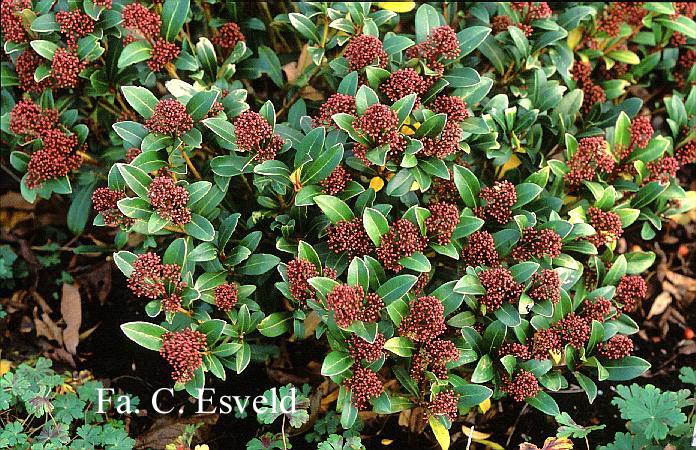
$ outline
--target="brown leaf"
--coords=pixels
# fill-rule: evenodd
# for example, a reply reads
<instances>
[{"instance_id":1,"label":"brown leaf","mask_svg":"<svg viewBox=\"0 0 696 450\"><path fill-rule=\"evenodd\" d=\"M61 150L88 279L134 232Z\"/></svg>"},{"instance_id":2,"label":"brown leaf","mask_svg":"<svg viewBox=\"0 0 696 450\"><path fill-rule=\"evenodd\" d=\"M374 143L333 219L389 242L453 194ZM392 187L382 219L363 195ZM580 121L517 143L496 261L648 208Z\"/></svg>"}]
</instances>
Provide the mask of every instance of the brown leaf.
<instances>
[{"instance_id":1,"label":"brown leaf","mask_svg":"<svg viewBox=\"0 0 696 450\"><path fill-rule=\"evenodd\" d=\"M97 298L102 305L103 305L112 289L112 267L110 263L106 261L100 263L95 265L90 271L83 274L78 277L81 286L86 289L86 291L90 299Z\"/></svg>"},{"instance_id":2,"label":"brown leaf","mask_svg":"<svg viewBox=\"0 0 696 450\"><path fill-rule=\"evenodd\" d=\"M35 209L35 204L32 204L26 201L19 192L10 191L1 196L0 197L0 209L15 209L20 210L31 211Z\"/></svg>"},{"instance_id":3,"label":"brown leaf","mask_svg":"<svg viewBox=\"0 0 696 450\"><path fill-rule=\"evenodd\" d=\"M219 414L196 414L185 418L181 417L159 416L149 430L137 438L137 448L149 448L164 449L166 445L171 443L184 432L187 425L201 423L205 424L195 432L199 441L201 438L201 434L217 422L219 418Z\"/></svg>"},{"instance_id":4,"label":"brown leaf","mask_svg":"<svg viewBox=\"0 0 696 450\"><path fill-rule=\"evenodd\" d=\"M81 325L82 316L81 305L81 299L79 290L75 285L67 284L63 284L61 303L61 312L63 319L66 323L66 327L63 331L63 339L66 350L73 354L76 354L76 349L79 343L79 329Z\"/></svg>"},{"instance_id":5,"label":"brown leaf","mask_svg":"<svg viewBox=\"0 0 696 450\"><path fill-rule=\"evenodd\" d=\"M672 296L667 292L661 292L655 299L653 303L647 316L647 320L655 316L661 315L672 302Z\"/></svg>"},{"instance_id":6,"label":"brown leaf","mask_svg":"<svg viewBox=\"0 0 696 450\"><path fill-rule=\"evenodd\" d=\"M47 313L43 312L39 318L36 308L34 311L34 325L36 330L37 338L42 336L57 342L61 347L63 344L63 337L62 330L50 317Z\"/></svg>"}]
</instances>

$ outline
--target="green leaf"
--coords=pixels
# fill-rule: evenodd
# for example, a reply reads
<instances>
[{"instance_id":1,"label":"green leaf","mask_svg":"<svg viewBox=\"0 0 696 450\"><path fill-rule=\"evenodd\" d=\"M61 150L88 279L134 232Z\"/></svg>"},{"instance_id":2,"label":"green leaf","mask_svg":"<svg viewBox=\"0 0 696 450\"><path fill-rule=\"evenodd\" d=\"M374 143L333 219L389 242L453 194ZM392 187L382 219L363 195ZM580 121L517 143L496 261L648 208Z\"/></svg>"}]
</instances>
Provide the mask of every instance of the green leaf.
<instances>
[{"instance_id":1,"label":"green leaf","mask_svg":"<svg viewBox=\"0 0 696 450\"><path fill-rule=\"evenodd\" d=\"M211 90L209 91L204 91L196 93L188 102L186 106L186 110L193 119L195 121L201 120L206 116L217 99L219 94L217 90Z\"/></svg>"},{"instance_id":2,"label":"green leaf","mask_svg":"<svg viewBox=\"0 0 696 450\"><path fill-rule=\"evenodd\" d=\"M478 362L476 367L473 373L471 378L471 382L479 384L484 383L491 380L495 375L495 370L491 359L489 355L485 354L481 358Z\"/></svg>"},{"instance_id":3,"label":"green leaf","mask_svg":"<svg viewBox=\"0 0 696 450\"><path fill-rule=\"evenodd\" d=\"M376 292L382 299L386 305L387 305L401 298L414 286L417 281L417 277L413 275L398 275L386 281L378 288Z\"/></svg>"},{"instance_id":4,"label":"green leaf","mask_svg":"<svg viewBox=\"0 0 696 450\"><path fill-rule=\"evenodd\" d=\"M626 381L637 377L647 371L651 366L651 364L645 360L641 358L633 356L628 356L618 360L608 360L603 362L602 364L609 374L607 380L612 381Z\"/></svg>"},{"instance_id":5,"label":"green leaf","mask_svg":"<svg viewBox=\"0 0 696 450\"><path fill-rule=\"evenodd\" d=\"M415 138L430 137L434 137L441 133L446 123L447 119L447 115L440 113L432 116L423 122L417 130L414 136Z\"/></svg>"},{"instance_id":6,"label":"green leaf","mask_svg":"<svg viewBox=\"0 0 696 450\"><path fill-rule=\"evenodd\" d=\"M41 15L32 21L31 26L31 30L36 32L43 33L49 33L55 31L59 31L60 27L56 21L54 13L47 14Z\"/></svg>"},{"instance_id":7,"label":"green leaf","mask_svg":"<svg viewBox=\"0 0 696 450\"><path fill-rule=\"evenodd\" d=\"M45 40L33 40L29 43L35 52L44 58L49 60L53 60L53 56L58 47L55 43Z\"/></svg>"},{"instance_id":8,"label":"green leaf","mask_svg":"<svg viewBox=\"0 0 696 450\"><path fill-rule=\"evenodd\" d=\"M322 375L331 377L339 375L345 372L351 368L354 362L354 360L349 353L337 351L331 351L325 358L322 365L321 370Z\"/></svg>"},{"instance_id":9,"label":"green leaf","mask_svg":"<svg viewBox=\"0 0 696 450\"><path fill-rule=\"evenodd\" d=\"M365 208L363 215L363 222L366 232L376 247L380 245L381 237L389 231L389 226L387 220L382 213L375 209L371 208Z\"/></svg>"},{"instance_id":10,"label":"green leaf","mask_svg":"<svg viewBox=\"0 0 696 450\"><path fill-rule=\"evenodd\" d=\"M636 192L631 200L631 206L638 209L643 208L657 199L668 187L667 185L663 185L659 183L655 182L651 182L641 188L638 192Z\"/></svg>"},{"instance_id":11,"label":"green leaf","mask_svg":"<svg viewBox=\"0 0 696 450\"><path fill-rule=\"evenodd\" d=\"M666 27L670 29L681 33L692 39L696 39L696 22L690 18L683 15L679 15L676 19L666 18L661 18L655 19L655 22L659 23Z\"/></svg>"},{"instance_id":12,"label":"green leaf","mask_svg":"<svg viewBox=\"0 0 696 450\"><path fill-rule=\"evenodd\" d=\"M69 209L67 215L67 223L68 227L73 234L78 235L82 233L88 220L92 202L91 197L95 184L91 183L84 186L80 186L73 194Z\"/></svg>"},{"instance_id":13,"label":"green leaf","mask_svg":"<svg viewBox=\"0 0 696 450\"><path fill-rule=\"evenodd\" d=\"M498 320L504 324L509 327L515 327L521 325L521 318L519 313L517 309L513 305L509 303L505 303L503 306L495 311L494 314Z\"/></svg>"},{"instance_id":14,"label":"green leaf","mask_svg":"<svg viewBox=\"0 0 696 450\"><path fill-rule=\"evenodd\" d=\"M121 325L121 329L128 338L140 345L150 350L159 351L162 345L162 337L167 331L166 329L158 325L146 322L131 322Z\"/></svg>"},{"instance_id":15,"label":"green leaf","mask_svg":"<svg viewBox=\"0 0 696 450\"><path fill-rule=\"evenodd\" d=\"M399 264L408 269L421 273L428 273L431 269L431 265L429 260L422 252L416 252L411 255L403 257L398 260Z\"/></svg>"},{"instance_id":16,"label":"green leaf","mask_svg":"<svg viewBox=\"0 0 696 450\"><path fill-rule=\"evenodd\" d=\"M280 261L280 258L274 255L268 254L253 254L239 270L238 273L245 275L261 275L271 270L277 266Z\"/></svg>"},{"instance_id":17,"label":"green leaf","mask_svg":"<svg viewBox=\"0 0 696 450\"><path fill-rule=\"evenodd\" d=\"M455 164L453 171L455 184L466 206L473 208L477 206L480 189L480 184L478 179L469 169Z\"/></svg>"},{"instance_id":18,"label":"green leaf","mask_svg":"<svg viewBox=\"0 0 696 450\"><path fill-rule=\"evenodd\" d=\"M261 334L267 337L277 337L291 330L294 318L290 312L275 312L263 319L257 327Z\"/></svg>"},{"instance_id":19,"label":"green leaf","mask_svg":"<svg viewBox=\"0 0 696 450\"><path fill-rule=\"evenodd\" d=\"M148 199L148 189L152 180L143 170L131 165L121 163L117 163L116 166L120 174L123 178L130 189L139 197L143 199Z\"/></svg>"},{"instance_id":20,"label":"green leaf","mask_svg":"<svg viewBox=\"0 0 696 450\"><path fill-rule=\"evenodd\" d=\"M262 72L267 73L275 85L282 88L284 84L283 74L279 59L275 52L267 46L259 46L258 51Z\"/></svg>"},{"instance_id":21,"label":"green leaf","mask_svg":"<svg viewBox=\"0 0 696 450\"><path fill-rule=\"evenodd\" d=\"M158 102L157 98L147 88L136 86L123 86L121 89L127 101L133 108L137 112L147 120L151 117Z\"/></svg>"},{"instance_id":22,"label":"green leaf","mask_svg":"<svg viewBox=\"0 0 696 450\"><path fill-rule=\"evenodd\" d=\"M478 48L480 44L484 41L491 32L490 28L482 26L472 26L461 30L457 35L460 48L460 53L459 58L462 58Z\"/></svg>"},{"instance_id":23,"label":"green leaf","mask_svg":"<svg viewBox=\"0 0 696 450\"><path fill-rule=\"evenodd\" d=\"M209 220L202 216L194 213L192 216L191 221L184 225L184 231L191 236L202 241L212 241L215 234L215 230Z\"/></svg>"},{"instance_id":24,"label":"green leaf","mask_svg":"<svg viewBox=\"0 0 696 450\"><path fill-rule=\"evenodd\" d=\"M123 69L134 64L150 59L152 51L151 45L146 41L142 40L138 40L127 45L120 53L117 64L118 69Z\"/></svg>"},{"instance_id":25,"label":"green leaf","mask_svg":"<svg viewBox=\"0 0 696 450\"><path fill-rule=\"evenodd\" d=\"M616 50L616 51L609 52L607 56L617 61L632 65L636 65L640 63L640 59L637 54L629 50Z\"/></svg>"},{"instance_id":26,"label":"green leaf","mask_svg":"<svg viewBox=\"0 0 696 450\"><path fill-rule=\"evenodd\" d=\"M572 372L578 382L579 386L584 390L588 398L590 405L594 402L598 392L597 387L593 380L579 372Z\"/></svg>"},{"instance_id":27,"label":"green leaf","mask_svg":"<svg viewBox=\"0 0 696 450\"><path fill-rule=\"evenodd\" d=\"M515 186L515 188L517 195L517 200L514 206L513 204L513 209L519 208L527 204L536 198L540 194L543 189L542 187L536 184L532 183L522 183Z\"/></svg>"},{"instance_id":28,"label":"green leaf","mask_svg":"<svg viewBox=\"0 0 696 450\"><path fill-rule=\"evenodd\" d=\"M626 274L627 267L627 263L626 259L624 255L620 255L614 262L611 268L607 273L604 278L603 283L604 286L616 286L621 278Z\"/></svg>"},{"instance_id":29,"label":"green leaf","mask_svg":"<svg viewBox=\"0 0 696 450\"><path fill-rule=\"evenodd\" d=\"M303 168L301 175L302 185L315 183L328 177L339 164L343 158L344 150L342 144L336 144L329 149L321 152L318 157L305 168Z\"/></svg>"},{"instance_id":30,"label":"green leaf","mask_svg":"<svg viewBox=\"0 0 696 450\"><path fill-rule=\"evenodd\" d=\"M291 23L294 28L305 38L318 44L321 43L321 38L319 37L319 33L315 24L308 18L302 14L298 13L290 13L288 16Z\"/></svg>"},{"instance_id":31,"label":"green leaf","mask_svg":"<svg viewBox=\"0 0 696 450\"><path fill-rule=\"evenodd\" d=\"M126 277L130 277L132 273L133 269L133 264L137 258L136 254L126 251L120 251L113 254L114 262L119 269Z\"/></svg>"},{"instance_id":32,"label":"green leaf","mask_svg":"<svg viewBox=\"0 0 696 450\"><path fill-rule=\"evenodd\" d=\"M443 76L444 79L449 82L449 86L452 88L465 88L477 85L481 80L479 73L474 69L467 67L452 69Z\"/></svg>"},{"instance_id":33,"label":"green leaf","mask_svg":"<svg viewBox=\"0 0 696 450\"><path fill-rule=\"evenodd\" d=\"M217 58L214 47L210 40L204 37L201 37L196 45L196 54L197 58L208 77L212 80L216 80L217 66Z\"/></svg>"},{"instance_id":34,"label":"green leaf","mask_svg":"<svg viewBox=\"0 0 696 450\"><path fill-rule=\"evenodd\" d=\"M435 8L427 4L423 4L417 9L415 19L416 41L419 43L425 41L426 39L431 33L433 29L441 25L440 15Z\"/></svg>"},{"instance_id":35,"label":"green leaf","mask_svg":"<svg viewBox=\"0 0 696 450\"><path fill-rule=\"evenodd\" d=\"M404 357L409 357L413 355L414 345L411 339L406 337L393 337L386 341L384 348L389 351L399 356Z\"/></svg>"},{"instance_id":36,"label":"green leaf","mask_svg":"<svg viewBox=\"0 0 696 450\"><path fill-rule=\"evenodd\" d=\"M313 197L313 201L319 206L322 211L334 225L342 220L348 221L352 220L354 216L352 211L346 203L336 197L328 195L318 195Z\"/></svg>"},{"instance_id":37,"label":"green leaf","mask_svg":"<svg viewBox=\"0 0 696 450\"><path fill-rule=\"evenodd\" d=\"M162 7L161 17L162 21L160 28L160 34L169 42L173 42L182 28L187 18L190 9L189 0L165 0Z\"/></svg>"},{"instance_id":38,"label":"green leaf","mask_svg":"<svg viewBox=\"0 0 696 450\"><path fill-rule=\"evenodd\" d=\"M202 121L202 123L214 133L222 139L227 142L232 143L236 141L236 137L233 125L225 119L221 118L209 118Z\"/></svg>"},{"instance_id":39,"label":"green leaf","mask_svg":"<svg viewBox=\"0 0 696 450\"><path fill-rule=\"evenodd\" d=\"M530 397L525 400L529 405L541 411L546 414L554 417L560 415L560 410L557 403L550 395L543 391L539 391L535 397Z\"/></svg>"},{"instance_id":40,"label":"green leaf","mask_svg":"<svg viewBox=\"0 0 696 450\"><path fill-rule=\"evenodd\" d=\"M454 387L454 391L459 395L459 407L470 408L480 404L492 396L493 390L485 386L472 383Z\"/></svg>"}]
</instances>

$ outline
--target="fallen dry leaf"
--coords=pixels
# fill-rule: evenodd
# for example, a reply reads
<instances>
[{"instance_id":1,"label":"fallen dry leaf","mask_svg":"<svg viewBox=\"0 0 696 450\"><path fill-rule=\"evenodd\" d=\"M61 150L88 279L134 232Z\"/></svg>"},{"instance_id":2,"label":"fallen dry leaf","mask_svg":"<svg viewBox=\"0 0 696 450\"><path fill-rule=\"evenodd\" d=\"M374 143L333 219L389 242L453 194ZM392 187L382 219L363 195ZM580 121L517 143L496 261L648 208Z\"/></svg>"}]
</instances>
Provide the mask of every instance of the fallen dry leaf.
<instances>
[{"instance_id":1,"label":"fallen dry leaf","mask_svg":"<svg viewBox=\"0 0 696 450\"><path fill-rule=\"evenodd\" d=\"M150 428L143 434L137 438L137 448L152 448L163 449L166 445L171 443L184 432L187 425L203 423L203 426L196 431L196 436L199 440L205 434L207 433L208 428L218 422L219 414L196 414L192 416L183 418L166 416L162 416L158 417Z\"/></svg>"},{"instance_id":2,"label":"fallen dry leaf","mask_svg":"<svg viewBox=\"0 0 696 450\"><path fill-rule=\"evenodd\" d=\"M47 313L43 312L40 317L35 308L34 313L34 325L36 330L37 338L42 336L57 342L62 348L63 344L63 339L62 330L50 317Z\"/></svg>"},{"instance_id":3,"label":"fallen dry leaf","mask_svg":"<svg viewBox=\"0 0 696 450\"><path fill-rule=\"evenodd\" d=\"M653 303L647 316L647 320L655 316L661 315L672 302L672 295L667 292L661 292L655 299Z\"/></svg>"},{"instance_id":4,"label":"fallen dry leaf","mask_svg":"<svg viewBox=\"0 0 696 450\"><path fill-rule=\"evenodd\" d=\"M63 341L66 349L72 354L76 354L76 350L79 343L79 329L81 325L82 316L80 291L75 285L67 284L63 284L61 303L61 312L63 319L66 323L66 327L63 331Z\"/></svg>"}]
</instances>

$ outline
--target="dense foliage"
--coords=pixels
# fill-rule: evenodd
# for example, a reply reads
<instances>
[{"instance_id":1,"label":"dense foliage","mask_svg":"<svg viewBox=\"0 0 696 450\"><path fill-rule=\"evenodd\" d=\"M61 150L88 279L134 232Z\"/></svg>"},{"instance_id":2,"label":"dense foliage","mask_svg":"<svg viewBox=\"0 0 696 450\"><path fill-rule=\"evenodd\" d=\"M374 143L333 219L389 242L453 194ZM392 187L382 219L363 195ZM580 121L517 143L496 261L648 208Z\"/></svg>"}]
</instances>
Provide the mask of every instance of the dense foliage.
<instances>
[{"instance_id":1,"label":"dense foliage","mask_svg":"<svg viewBox=\"0 0 696 450\"><path fill-rule=\"evenodd\" d=\"M327 352L320 372L341 387L335 407L345 430L354 425L360 409L388 415L412 408L424 416L443 448L449 441L447 428L464 412L491 398L509 396L557 417L562 413L551 394L575 382L592 402L597 394L596 380L625 381L648 370L649 362L631 355L638 326L630 316L648 293L642 274L653 264L656 255L616 245L628 228L649 241L666 221L695 207L696 196L678 185L677 171L696 159L696 89L694 4L682 3L519 3L420 5L346 2L278 4L274 19L266 4L172 0L162 2L3 0L2 128L3 152L21 178L22 195L30 202L56 194L72 198L67 222L74 233L83 232L94 207L94 225L113 228L114 246L82 246L80 252L109 252L153 321L124 323L122 331L137 343L162 355L171 365L175 387L194 394L210 376L224 379L263 359L280 340L321 340ZM652 110L664 108L666 121L651 120Z\"/></svg>"}]
</instances>

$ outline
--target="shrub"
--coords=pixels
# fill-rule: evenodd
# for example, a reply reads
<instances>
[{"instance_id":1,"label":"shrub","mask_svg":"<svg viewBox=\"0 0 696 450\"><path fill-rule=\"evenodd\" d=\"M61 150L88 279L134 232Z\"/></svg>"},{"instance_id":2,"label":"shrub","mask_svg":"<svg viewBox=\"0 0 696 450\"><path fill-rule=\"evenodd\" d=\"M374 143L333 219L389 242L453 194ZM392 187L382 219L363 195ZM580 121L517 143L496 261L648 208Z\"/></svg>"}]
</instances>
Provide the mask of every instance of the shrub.
<instances>
[{"instance_id":1,"label":"shrub","mask_svg":"<svg viewBox=\"0 0 696 450\"><path fill-rule=\"evenodd\" d=\"M252 360L265 359L264 344L291 334L298 340L310 335L329 346L320 372L341 387L336 407L343 427L350 429L362 408L386 415L420 406L443 447L452 418L488 399L509 396L554 416L561 413L551 393L577 382L592 403L598 392L594 380L625 381L646 372L650 363L631 355L631 337L640 330L629 314L647 295L641 274L655 262L653 252L627 251L618 242L628 228L639 229L642 239L653 239L663 222L694 207L694 196L678 186L677 168L694 161L695 71L669 70L689 54L696 35L692 8L670 3L562 5L553 11L546 3L475 4L460 12L454 3L440 11L426 3L407 16L364 3L298 4L295 12L277 14L267 36L258 36L259 21L243 21L242 5L165 0L162 5L78 2L69 16L57 5L39 3L30 15L28 30L19 21L23 5L4 3L5 49L11 59L3 64L3 84L18 88L3 98L2 132L11 145L11 165L22 175L21 190L27 200L69 194L76 181L67 223L77 233L84 229L96 175L100 188L94 192L95 225L115 228L114 261L154 322L130 322L121 328L135 342L160 353L172 364L175 387L195 394L209 374L225 381L228 369L240 374ZM299 73L284 80L279 56L265 44L289 48L284 36L292 34L303 43ZM664 82L672 89L664 98L644 104L627 88ZM668 125L655 131L649 116L655 101L664 103ZM304 100L312 89L328 100L321 105ZM320 318L316 329L304 330L309 315Z\"/></svg>"}]
</instances>

